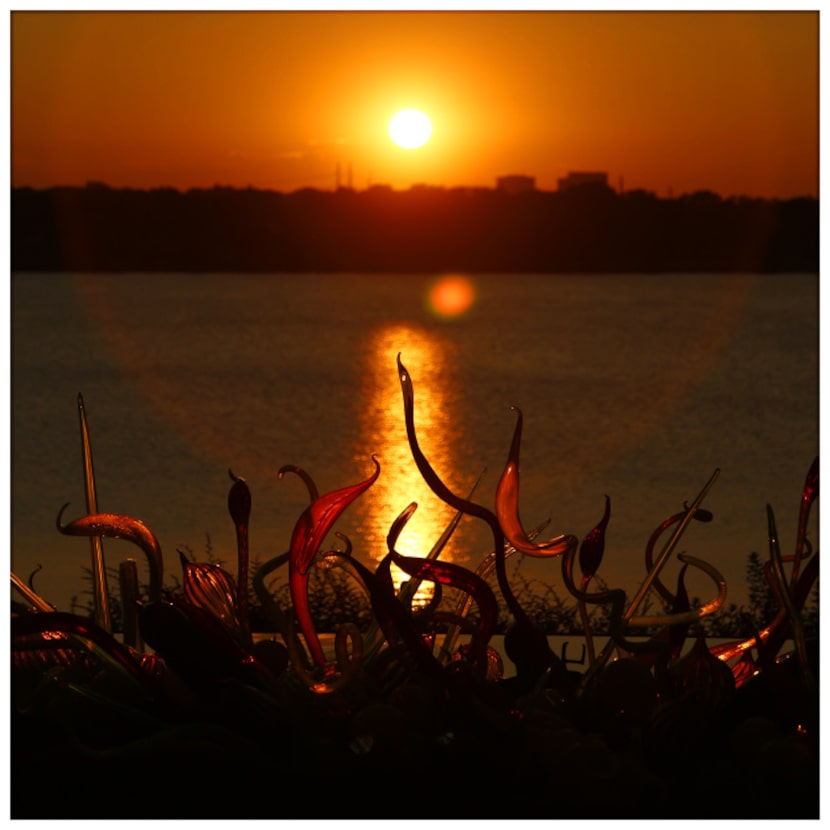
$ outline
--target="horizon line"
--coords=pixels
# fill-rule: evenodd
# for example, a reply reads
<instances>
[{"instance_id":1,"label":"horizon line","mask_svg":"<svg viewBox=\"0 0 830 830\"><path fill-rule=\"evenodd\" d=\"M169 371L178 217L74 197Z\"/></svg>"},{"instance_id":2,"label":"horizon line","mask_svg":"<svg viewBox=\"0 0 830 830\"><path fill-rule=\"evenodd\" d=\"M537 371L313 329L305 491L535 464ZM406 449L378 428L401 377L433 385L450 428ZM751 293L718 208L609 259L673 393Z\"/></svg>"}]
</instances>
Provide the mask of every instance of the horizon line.
<instances>
[{"instance_id":1,"label":"horizon line","mask_svg":"<svg viewBox=\"0 0 830 830\"><path fill-rule=\"evenodd\" d=\"M406 193L414 191L462 191L502 193L509 196L516 196L526 193L546 195L562 195L574 188L589 187L598 183L575 184L568 188L548 189L529 187L517 192L512 192L504 188L484 185L445 185L422 182L414 183L406 187L396 187L388 183L378 182L362 188L339 185L333 188L324 188L313 185L304 185L291 190L282 190L272 186L234 185L217 182L211 185L192 185L184 187L173 185L114 185L98 180L89 180L82 184L52 184L39 186L28 184L11 184L11 190L23 190L44 191L65 189L111 191L137 191L141 192L172 191L183 194L195 191L226 190L263 192L288 195L311 191L323 194L369 193L375 191ZM741 199L760 201L790 201L804 199L818 201L820 196L806 193L792 196L755 196L744 193L727 194L705 187L694 190L682 191L675 195L669 187L669 195L660 195L657 191L642 187L633 187L629 189L616 188L606 183L604 187L618 197L635 193L649 194L660 200L671 200L701 194L711 194L722 200Z\"/></svg>"}]
</instances>

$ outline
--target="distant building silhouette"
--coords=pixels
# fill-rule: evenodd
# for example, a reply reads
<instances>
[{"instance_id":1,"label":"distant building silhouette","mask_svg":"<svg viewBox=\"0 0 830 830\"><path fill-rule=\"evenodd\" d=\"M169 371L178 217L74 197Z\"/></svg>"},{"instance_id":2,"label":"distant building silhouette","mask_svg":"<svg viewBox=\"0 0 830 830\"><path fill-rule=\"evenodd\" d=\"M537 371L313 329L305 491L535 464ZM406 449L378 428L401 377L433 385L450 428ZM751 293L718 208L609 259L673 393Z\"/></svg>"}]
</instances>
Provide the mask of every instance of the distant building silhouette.
<instances>
[{"instance_id":1,"label":"distant building silhouette","mask_svg":"<svg viewBox=\"0 0 830 830\"><path fill-rule=\"evenodd\" d=\"M558 190L561 192L569 189L573 187L588 184L595 184L608 185L608 174L604 172L569 172L567 177L558 179Z\"/></svg>"},{"instance_id":2,"label":"distant building silhouette","mask_svg":"<svg viewBox=\"0 0 830 830\"><path fill-rule=\"evenodd\" d=\"M513 195L523 192L532 191L535 189L535 178L524 175L508 175L497 178L497 190Z\"/></svg>"}]
</instances>

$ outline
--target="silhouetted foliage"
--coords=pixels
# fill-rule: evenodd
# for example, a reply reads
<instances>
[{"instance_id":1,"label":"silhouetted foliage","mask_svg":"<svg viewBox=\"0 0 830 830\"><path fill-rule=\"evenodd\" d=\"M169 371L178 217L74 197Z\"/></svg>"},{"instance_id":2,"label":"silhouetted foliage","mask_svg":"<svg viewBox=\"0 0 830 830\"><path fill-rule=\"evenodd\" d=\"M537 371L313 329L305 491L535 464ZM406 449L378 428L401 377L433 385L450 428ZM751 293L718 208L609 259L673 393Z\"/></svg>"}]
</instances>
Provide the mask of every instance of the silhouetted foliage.
<instances>
[{"instance_id":1,"label":"silhouetted foliage","mask_svg":"<svg viewBox=\"0 0 830 830\"><path fill-rule=\"evenodd\" d=\"M335 631L342 623L351 622L364 630L372 623L373 615L369 599L346 572L336 567L322 568L315 567L310 570L309 605L315 625L319 631ZM781 608L764 574L764 562L756 552L748 554L746 567L748 606L739 606L733 603L702 619L695 628L708 637L748 637L770 623ZM569 595L560 596L554 586L541 580L528 578L522 571L524 556L518 555L514 560L509 582L529 618L548 635L584 635L574 600ZM107 568L112 623L114 632L122 631L122 613L120 597L111 590L118 585L117 569ZM609 633L610 606L597 604L588 607L591 632L601 636ZM816 586L802 616L805 634L810 637L818 636L819 600ZM247 586L253 629L262 632L275 630L274 623L262 611L252 588ZM266 585L282 609L293 606L285 575L276 574ZM648 591L638 613L645 615L666 613L670 610L654 591ZM83 599L73 598L71 612L91 617L95 614L91 587L81 592ZM187 546L184 551L190 559L228 566L214 556L208 534L204 554L197 556ZM503 597L499 593L499 616L495 631L503 635L510 623L511 616ZM180 579L173 573L167 577L167 588L173 592L181 589ZM446 594L451 606L464 598L459 591L448 589ZM91 568L83 567L83 581L92 585ZM477 610L474 604L467 618L474 623L477 619ZM596 590L606 590L608 586L596 576ZM253 559L250 570L255 573L262 563ZM638 630L638 634L655 634L659 629ZM701 605L699 598L691 600L692 607ZM487 580L496 588L495 574ZM141 591L147 596L148 586L143 585Z\"/></svg>"},{"instance_id":2,"label":"silhouetted foliage","mask_svg":"<svg viewBox=\"0 0 830 830\"><path fill-rule=\"evenodd\" d=\"M339 626L348 621L353 623L365 631L374 619L368 597L358 589L354 582L343 570L336 568L326 569L312 568L310 572L309 589L309 606L315 626L319 631L335 631ZM285 609L292 606L288 584L283 584L274 593L275 600Z\"/></svg>"},{"instance_id":3,"label":"silhouetted foliage","mask_svg":"<svg viewBox=\"0 0 830 830\"><path fill-rule=\"evenodd\" d=\"M758 553L753 551L749 554L746 569L746 575L749 599L749 613L755 626L760 628L769 623L778 611L780 606L770 585L764 573L764 565Z\"/></svg>"},{"instance_id":4,"label":"silhouetted foliage","mask_svg":"<svg viewBox=\"0 0 830 830\"><path fill-rule=\"evenodd\" d=\"M461 270L484 272L615 272L660 273L722 271L781 272L816 272L820 237L816 199L763 200L744 197L725 199L707 190L673 199L660 199L642 189L619 195L605 185L584 184L561 192L530 191L514 195L487 189L416 187L404 192L377 186L361 192L343 188L331 193L308 188L291 193L222 187L181 192L167 187L148 191L92 187L11 190L11 262L13 271L364 272L411 272Z\"/></svg>"}]
</instances>

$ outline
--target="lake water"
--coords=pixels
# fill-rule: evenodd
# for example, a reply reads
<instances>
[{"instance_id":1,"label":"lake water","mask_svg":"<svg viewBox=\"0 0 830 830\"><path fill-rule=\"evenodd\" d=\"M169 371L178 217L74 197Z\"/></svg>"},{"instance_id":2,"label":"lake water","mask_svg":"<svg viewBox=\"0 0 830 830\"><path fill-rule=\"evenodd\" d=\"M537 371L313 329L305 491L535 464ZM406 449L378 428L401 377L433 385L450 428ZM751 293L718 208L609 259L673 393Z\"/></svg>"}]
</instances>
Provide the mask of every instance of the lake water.
<instances>
[{"instance_id":1,"label":"lake water","mask_svg":"<svg viewBox=\"0 0 830 830\"><path fill-rule=\"evenodd\" d=\"M450 488L465 495L486 468L474 499L490 508L510 444L518 405L525 416L521 458L521 515L528 528L551 516L547 536L566 531L582 538L601 518L606 493L613 507L600 574L611 584L633 591L644 575L643 550L655 526L695 497L717 467L722 472L705 502L715 520L690 527L677 548L716 564L729 582L729 601L745 602L744 569L749 552L768 553L765 505L773 505L785 554L793 547L803 478L818 451L818 278L814 275L468 275L474 302L464 314L442 318L426 302L437 275L90 275L16 274L11 289L11 566L24 579L41 564L33 584L42 595L64 611L83 589L82 568L89 563L89 542L57 534L54 517L66 501L65 522L85 513L76 395L84 395L92 440L99 509L141 518L159 537L168 573L180 573L176 548L217 555L235 573L235 535L227 510L228 468L246 479L252 491L251 546L260 561L286 551L294 523L308 502L306 489L297 476L277 477L281 466L292 463L309 471L322 493L366 479L375 453L382 467L379 481L346 512L336 527L351 538L355 556L368 563L386 553L385 536L394 518L413 500L420 505L397 545L401 552L423 556L453 514L422 483L408 451L395 358L398 351L415 384L415 424L425 453ZM489 531L470 517L462 522L445 556L474 568L490 547ZM558 561L527 560L521 572L564 593ZM104 540L108 565L142 553L122 540ZM708 599L713 589L704 577L689 573L689 592ZM673 585L679 564L671 562L664 580ZM811 539L818 546L817 510L811 520Z\"/></svg>"}]
</instances>

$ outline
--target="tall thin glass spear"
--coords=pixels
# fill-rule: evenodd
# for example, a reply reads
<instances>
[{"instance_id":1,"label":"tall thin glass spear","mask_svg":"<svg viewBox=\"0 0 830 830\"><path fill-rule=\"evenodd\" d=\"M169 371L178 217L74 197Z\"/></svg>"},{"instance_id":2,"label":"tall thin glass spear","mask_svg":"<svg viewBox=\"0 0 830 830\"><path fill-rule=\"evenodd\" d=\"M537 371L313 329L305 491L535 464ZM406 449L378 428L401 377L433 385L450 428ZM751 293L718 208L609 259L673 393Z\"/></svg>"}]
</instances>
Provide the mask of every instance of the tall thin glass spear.
<instances>
[{"instance_id":1,"label":"tall thin glass spear","mask_svg":"<svg viewBox=\"0 0 830 830\"><path fill-rule=\"evenodd\" d=\"M92 566L94 605L94 617L97 624L110 634L112 629L106 573L104 561L102 541L101 536L91 536L90 543ZM82 396L79 392L78 398L85 490L87 515L97 514L98 510L92 454L84 404Z\"/></svg>"}]
</instances>

